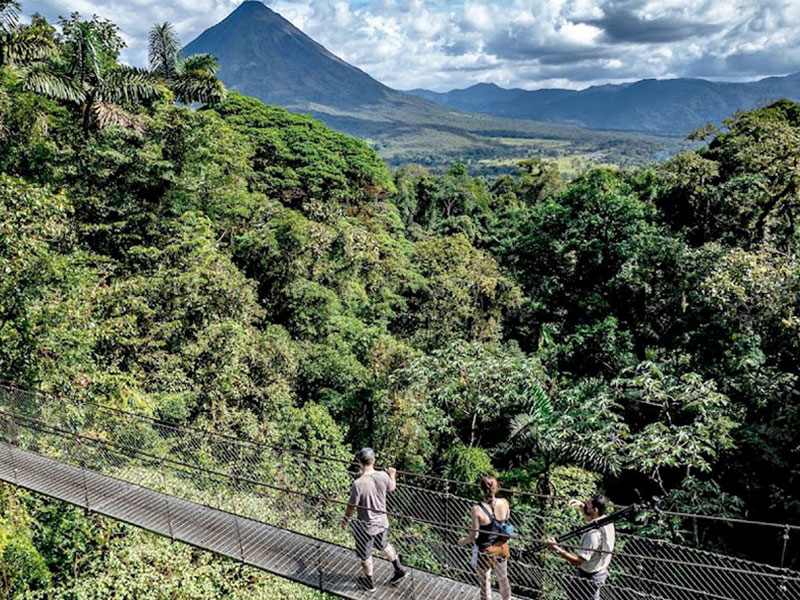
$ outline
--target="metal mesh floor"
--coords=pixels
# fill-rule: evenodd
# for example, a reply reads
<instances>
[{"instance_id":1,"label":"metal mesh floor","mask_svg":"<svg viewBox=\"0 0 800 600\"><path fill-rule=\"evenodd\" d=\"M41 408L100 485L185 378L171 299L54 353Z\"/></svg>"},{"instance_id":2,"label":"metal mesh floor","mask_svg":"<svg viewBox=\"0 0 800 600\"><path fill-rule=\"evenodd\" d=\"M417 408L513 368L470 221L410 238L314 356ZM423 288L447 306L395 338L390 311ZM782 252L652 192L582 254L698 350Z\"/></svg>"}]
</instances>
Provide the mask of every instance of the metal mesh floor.
<instances>
[{"instance_id":1,"label":"metal mesh floor","mask_svg":"<svg viewBox=\"0 0 800 600\"><path fill-rule=\"evenodd\" d=\"M81 468L0 442L0 480L64 501L129 524L245 563L282 577L342 597L357 600L366 599L448 600L478 598L479 589L432 573L412 569L411 574L395 588L387 584L392 572L392 566L385 560L375 560L375 580L378 590L370 593L359 589L356 579L361 573L359 563L351 549L156 491Z\"/></svg>"}]
</instances>

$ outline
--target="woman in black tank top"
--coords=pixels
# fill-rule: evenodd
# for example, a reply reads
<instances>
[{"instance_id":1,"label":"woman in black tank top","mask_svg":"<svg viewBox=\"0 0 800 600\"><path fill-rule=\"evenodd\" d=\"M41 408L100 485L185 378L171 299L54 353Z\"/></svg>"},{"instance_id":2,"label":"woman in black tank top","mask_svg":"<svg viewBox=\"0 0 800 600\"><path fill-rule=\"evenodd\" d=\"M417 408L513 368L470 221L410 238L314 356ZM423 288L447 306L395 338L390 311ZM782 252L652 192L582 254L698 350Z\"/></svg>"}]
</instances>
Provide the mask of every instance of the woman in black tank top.
<instances>
[{"instance_id":1,"label":"woman in black tank top","mask_svg":"<svg viewBox=\"0 0 800 600\"><path fill-rule=\"evenodd\" d=\"M496 494L499 489L499 483L493 475L481 478L480 485L483 497L481 502L472 507L472 532L458 543L462 545L473 543L475 548L473 560L476 570L477 581L480 589L481 600L491 599L491 573L495 572L502 600L510 600L511 594L507 571L508 549L507 538L500 537L500 528L510 517L510 509L506 500L496 498Z\"/></svg>"},{"instance_id":2,"label":"woman in black tank top","mask_svg":"<svg viewBox=\"0 0 800 600\"><path fill-rule=\"evenodd\" d=\"M498 501L496 498L492 500L484 500L476 505L486 516L490 521L487 527L481 527L477 537L475 543L479 550L485 550L490 546L494 545L500 538L501 525L505 524L508 519L498 520L495 514L495 508ZM488 503L490 510L487 510Z\"/></svg>"}]
</instances>

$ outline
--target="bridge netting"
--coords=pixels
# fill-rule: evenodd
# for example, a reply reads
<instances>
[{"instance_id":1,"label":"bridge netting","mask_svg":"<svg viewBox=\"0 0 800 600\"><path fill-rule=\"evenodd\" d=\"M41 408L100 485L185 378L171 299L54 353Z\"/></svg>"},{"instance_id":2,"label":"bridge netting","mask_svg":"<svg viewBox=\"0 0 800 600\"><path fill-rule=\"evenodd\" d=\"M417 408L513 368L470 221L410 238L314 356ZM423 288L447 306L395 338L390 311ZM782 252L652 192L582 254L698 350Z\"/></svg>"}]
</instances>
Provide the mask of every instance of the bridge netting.
<instances>
[{"instance_id":1,"label":"bridge netting","mask_svg":"<svg viewBox=\"0 0 800 600\"><path fill-rule=\"evenodd\" d=\"M81 468L81 473L100 473L159 493L168 532L173 518L177 524L186 501L247 519L249 523L264 523L326 544L308 546L285 541L286 560L292 552L316 552L308 561L321 566L301 583L339 594L330 582L351 572L358 559L344 548L353 544L351 534L339 526L354 471L347 461L235 438L221 433L189 427L110 407L28 392L0 384L0 429L4 443ZM619 530L609 582L603 589L603 600L800 600L800 572ZM470 510L475 501L476 488L473 484L402 472L389 503L390 537L404 562L415 568L412 578L390 597L429 599L449 597L447 587L457 590L456 598L475 583L474 569L470 566L471 550L456 543L468 533ZM534 498L520 492L510 492L516 534L511 544L509 575L515 597L565 600L567 587L575 584L572 567L542 549L541 540L564 526ZM247 554L276 544L274 534L260 542L237 525L224 531L232 550L225 555L250 563ZM776 534L776 544L787 543L794 529L788 526ZM85 508L93 509L87 485ZM577 542L561 544L574 551ZM327 574L319 570L328 564ZM124 496L112 501L125 502Z\"/></svg>"}]
</instances>

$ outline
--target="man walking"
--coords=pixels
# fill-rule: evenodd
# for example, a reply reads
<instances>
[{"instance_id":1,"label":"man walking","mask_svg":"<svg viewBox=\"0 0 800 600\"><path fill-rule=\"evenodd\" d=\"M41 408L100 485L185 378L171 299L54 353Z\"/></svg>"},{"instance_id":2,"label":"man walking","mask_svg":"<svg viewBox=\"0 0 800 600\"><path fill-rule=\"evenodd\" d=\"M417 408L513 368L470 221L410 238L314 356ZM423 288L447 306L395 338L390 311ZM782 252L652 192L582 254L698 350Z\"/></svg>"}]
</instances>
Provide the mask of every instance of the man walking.
<instances>
[{"instance_id":1,"label":"man walking","mask_svg":"<svg viewBox=\"0 0 800 600\"><path fill-rule=\"evenodd\" d=\"M567 600L600 600L600 590L609 576L608 570L615 544L615 529L613 523L609 523L584 533L580 541L579 548L573 553L560 548L554 538L548 538L547 543L550 549L569 562L577 567L575 577L566 583ZM569 505L579 508L587 521L591 522L604 516L610 502L606 496L596 495L583 502L572 500Z\"/></svg>"},{"instance_id":2,"label":"man walking","mask_svg":"<svg viewBox=\"0 0 800 600\"><path fill-rule=\"evenodd\" d=\"M409 572L402 567L394 547L388 542L389 521L386 510L386 500L387 492L393 492L396 487L396 469L388 468L384 471L376 471L374 467L375 461L375 452L370 448L363 448L356 455L356 461L360 464L361 474L352 484L347 508L341 524L346 528L353 514L357 512L357 519L351 524L355 539L355 549L365 575L359 579L359 583L365 591L374 591L372 551L373 547L382 552L393 564L395 571L389 583L395 584L404 578Z\"/></svg>"}]
</instances>

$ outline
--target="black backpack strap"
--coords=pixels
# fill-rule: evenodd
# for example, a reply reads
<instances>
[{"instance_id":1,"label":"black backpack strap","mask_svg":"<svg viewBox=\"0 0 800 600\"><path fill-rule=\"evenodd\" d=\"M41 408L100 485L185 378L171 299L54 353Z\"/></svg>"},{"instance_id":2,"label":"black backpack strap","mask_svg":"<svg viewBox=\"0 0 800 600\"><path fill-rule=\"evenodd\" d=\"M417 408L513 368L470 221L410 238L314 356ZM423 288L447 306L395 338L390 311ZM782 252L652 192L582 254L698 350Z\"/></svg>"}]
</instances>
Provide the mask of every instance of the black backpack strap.
<instances>
[{"instance_id":1,"label":"black backpack strap","mask_svg":"<svg viewBox=\"0 0 800 600\"><path fill-rule=\"evenodd\" d=\"M490 523L494 526L494 525L497 521L493 513L490 513L483 504L481 501L478 505L483 511L490 519Z\"/></svg>"}]
</instances>

